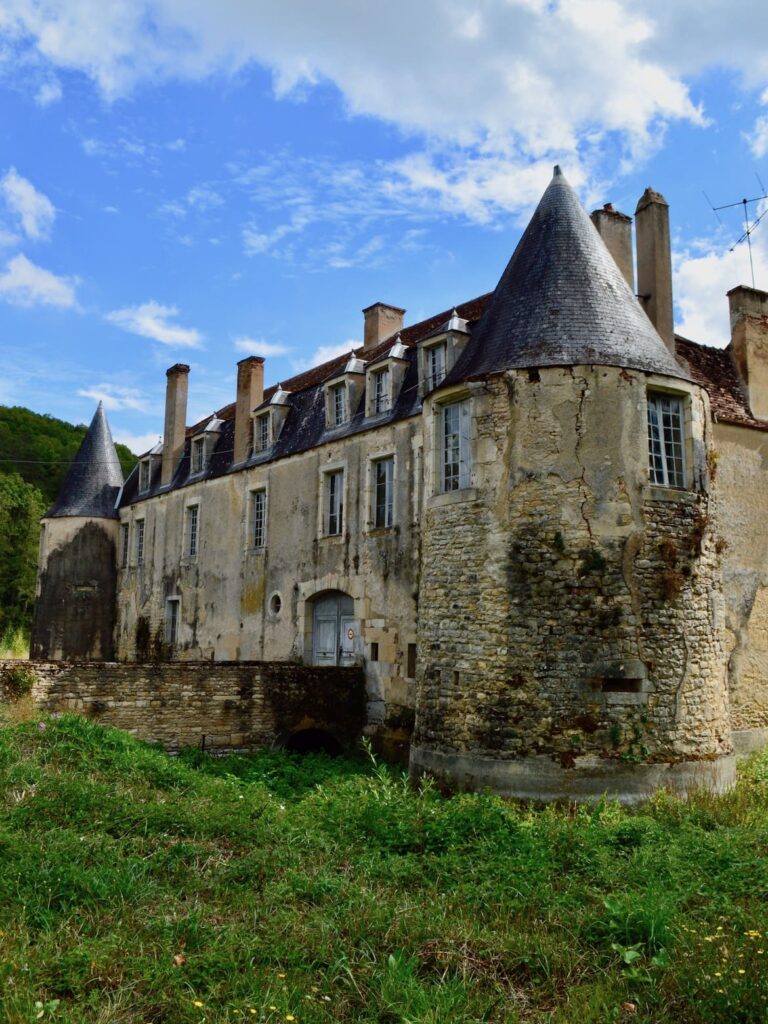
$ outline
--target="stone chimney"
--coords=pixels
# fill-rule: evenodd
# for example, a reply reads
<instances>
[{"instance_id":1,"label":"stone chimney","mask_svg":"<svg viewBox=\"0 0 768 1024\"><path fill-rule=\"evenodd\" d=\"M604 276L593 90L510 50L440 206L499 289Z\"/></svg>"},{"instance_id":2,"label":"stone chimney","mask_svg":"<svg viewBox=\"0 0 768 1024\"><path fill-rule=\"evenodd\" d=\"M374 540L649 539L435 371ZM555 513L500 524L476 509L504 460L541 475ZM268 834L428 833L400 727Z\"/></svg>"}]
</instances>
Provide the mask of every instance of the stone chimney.
<instances>
[{"instance_id":1,"label":"stone chimney","mask_svg":"<svg viewBox=\"0 0 768 1024\"><path fill-rule=\"evenodd\" d=\"M262 357L250 356L237 363L237 392L236 397L233 464L243 463L248 457L251 441L252 422L251 417L253 410L263 402L264 361Z\"/></svg>"},{"instance_id":2,"label":"stone chimney","mask_svg":"<svg viewBox=\"0 0 768 1024\"><path fill-rule=\"evenodd\" d=\"M671 352L675 355L672 288L671 251L669 220L669 207L662 195L647 187L638 203L635 215L635 223L637 254L637 285L639 298L649 318Z\"/></svg>"},{"instance_id":3,"label":"stone chimney","mask_svg":"<svg viewBox=\"0 0 768 1024\"><path fill-rule=\"evenodd\" d=\"M405 310L400 308L377 302L363 310L364 318L364 350L368 351L374 348L381 342L394 335L402 329Z\"/></svg>"},{"instance_id":4,"label":"stone chimney","mask_svg":"<svg viewBox=\"0 0 768 1024\"><path fill-rule=\"evenodd\" d=\"M606 203L603 208L593 211L590 216L603 241L616 262L633 294L635 290L633 253L632 244L632 221L630 217L614 209L611 203Z\"/></svg>"},{"instance_id":5,"label":"stone chimney","mask_svg":"<svg viewBox=\"0 0 768 1024\"><path fill-rule=\"evenodd\" d=\"M185 442L189 365L179 363L169 368L166 373L167 378L164 433L161 475L161 483L164 487L170 484L179 461L183 453Z\"/></svg>"},{"instance_id":6,"label":"stone chimney","mask_svg":"<svg viewBox=\"0 0 768 1024\"><path fill-rule=\"evenodd\" d=\"M742 381L746 388L751 411L756 418L768 419L768 292L744 286L738 286L728 291L731 331L731 353Z\"/></svg>"}]
</instances>

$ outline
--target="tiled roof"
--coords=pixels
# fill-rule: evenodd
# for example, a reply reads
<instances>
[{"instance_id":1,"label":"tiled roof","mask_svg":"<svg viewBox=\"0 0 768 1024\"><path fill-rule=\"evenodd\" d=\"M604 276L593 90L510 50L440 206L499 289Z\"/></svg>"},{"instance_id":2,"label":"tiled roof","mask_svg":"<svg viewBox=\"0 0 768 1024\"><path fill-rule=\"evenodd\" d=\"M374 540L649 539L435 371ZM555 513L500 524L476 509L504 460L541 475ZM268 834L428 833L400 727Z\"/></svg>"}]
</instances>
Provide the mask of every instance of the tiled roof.
<instances>
[{"instance_id":1,"label":"tiled roof","mask_svg":"<svg viewBox=\"0 0 768 1024\"><path fill-rule=\"evenodd\" d=\"M509 369L569 365L607 365L685 378L685 370L677 363L640 306L581 203L558 167L498 284L477 327L448 378L450 384Z\"/></svg>"},{"instance_id":2,"label":"tiled roof","mask_svg":"<svg viewBox=\"0 0 768 1024\"><path fill-rule=\"evenodd\" d=\"M100 403L75 458L68 471L57 499L46 513L46 518L73 516L108 518L117 518L115 507L117 497L123 484L122 471L102 404Z\"/></svg>"},{"instance_id":3,"label":"tiled roof","mask_svg":"<svg viewBox=\"0 0 768 1024\"><path fill-rule=\"evenodd\" d=\"M762 430L768 430L768 422L756 419L751 413L746 393L731 356L730 348L722 349L705 346L676 335L676 347L679 354L688 364L692 379L704 387L709 395L712 413L717 421L751 427Z\"/></svg>"}]
</instances>

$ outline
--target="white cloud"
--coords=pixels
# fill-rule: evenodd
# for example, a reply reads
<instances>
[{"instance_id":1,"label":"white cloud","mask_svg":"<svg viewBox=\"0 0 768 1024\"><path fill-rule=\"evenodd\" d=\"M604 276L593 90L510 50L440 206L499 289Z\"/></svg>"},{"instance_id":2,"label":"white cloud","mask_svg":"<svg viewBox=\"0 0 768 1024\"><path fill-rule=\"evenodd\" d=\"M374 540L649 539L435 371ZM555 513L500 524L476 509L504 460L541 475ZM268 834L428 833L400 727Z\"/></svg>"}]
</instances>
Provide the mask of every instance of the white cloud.
<instances>
[{"instance_id":1,"label":"white cloud","mask_svg":"<svg viewBox=\"0 0 768 1024\"><path fill-rule=\"evenodd\" d=\"M8 209L19 221L25 234L32 240L41 240L47 238L56 215L55 208L47 196L36 190L32 183L20 175L12 166L0 180L0 191Z\"/></svg>"},{"instance_id":2,"label":"white cloud","mask_svg":"<svg viewBox=\"0 0 768 1024\"><path fill-rule=\"evenodd\" d=\"M21 239L18 235L11 231L1 224L0 225L0 247L5 248L17 245Z\"/></svg>"},{"instance_id":3,"label":"white cloud","mask_svg":"<svg viewBox=\"0 0 768 1024\"><path fill-rule=\"evenodd\" d=\"M234 346L237 351L252 355L256 355L266 357L278 357L287 355L290 351L288 347L281 343L270 342L245 336L240 336L234 339Z\"/></svg>"},{"instance_id":4,"label":"white cloud","mask_svg":"<svg viewBox=\"0 0 768 1024\"><path fill-rule=\"evenodd\" d=\"M279 225L271 230L261 231L254 222L247 224L242 230L241 234L245 255L254 256L272 251L278 244L291 235L299 234L315 219L315 215L307 208L303 208L296 211L288 222Z\"/></svg>"},{"instance_id":5,"label":"white cloud","mask_svg":"<svg viewBox=\"0 0 768 1024\"><path fill-rule=\"evenodd\" d=\"M63 94L60 82L55 78L40 85L35 96L35 101L38 106L42 107L46 107L60 101Z\"/></svg>"},{"instance_id":6,"label":"white cloud","mask_svg":"<svg viewBox=\"0 0 768 1024\"><path fill-rule=\"evenodd\" d=\"M305 358L293 361L292 367L296 374L308 369L313 368L342 355L348 354L362 345L360 340L349 339L342 343L319 346L312 354Z\"/></svg>"},{"instance_id":7,"label":"white cloud","mask_svg":"<svg viewBox=\"0 0 768 1024\"><path fill-rule=\"evenodd\" d=\"M700 343L724 348L730 340L730 333L727 291L741 284L751 285L752 281L746 242L730 250L726 244L704 242L684 252L674 254L674 294L681 320L676 326L678 333ZM768 233L761 234L761 227L753 236L752 254L756 286L768 287Z\"/></svg>"},{"instance_id":8,"label":"white cloud","mask_svg":"<svg viewBox=\"0 0 768 1024\"><path fill-rule=\"evenodd\" d=\"M113 437L116 443L123 444L127 446L134 454L141 455L150 450L162 439L162 435L158 433L135 434L115 426L113 426L112 431Z\"/></svg>"},{"instance_id":9,"label":"white cloud","mask_svg":"<svg viewBox=\"0 0 768 1024\"><path fill-rule=\"evenodd\" d=\"M210 186L205 184L201 184L190 189L187 194L186 198L187 204L191 207L195 207L201 210L205 210L223 205L224 199Z\"/></svg>"},{"instance_id":10,"label":"white cloud","mask_svg":"<svg viewBox=\"0 0 768 1024\"><path fill-rule=\"evenodd\" d=\"M141 412L147 412L147 400L138 389L125 387L106 382L102 382L91 387L77 390L78 396L90 398L98 402L103 402L104 408L111 411L130 410Z\"/></svg>"},{"instance_id":11,"label":"white cloud","mask_svg":"<svg viewBox=\"0 0 768 1024\"><path fill-rule=\"evenodd\" d=\"M170 321L178 315L178 309L173 306L165 306L153 300L141 304L113 311L107 314L105 319L124 330L169 346L199 348L202 342L202 335L196 328L183 327Z\"/></svg>"},{"instance_id":12,"label":"white cloud","mask_svg":"<svg viewBox=\"0 0 768 1024\"><path fill-rule=\"evenodd\" d=\"M34 264L24 254L18 254L7 263L4 271L0 275L0 298L15 305L26 307L32 307L40 305L50 305L62 308L77 308L75 289L77 280L73 278L60 277Z\"/></svg>"}]
</instances>

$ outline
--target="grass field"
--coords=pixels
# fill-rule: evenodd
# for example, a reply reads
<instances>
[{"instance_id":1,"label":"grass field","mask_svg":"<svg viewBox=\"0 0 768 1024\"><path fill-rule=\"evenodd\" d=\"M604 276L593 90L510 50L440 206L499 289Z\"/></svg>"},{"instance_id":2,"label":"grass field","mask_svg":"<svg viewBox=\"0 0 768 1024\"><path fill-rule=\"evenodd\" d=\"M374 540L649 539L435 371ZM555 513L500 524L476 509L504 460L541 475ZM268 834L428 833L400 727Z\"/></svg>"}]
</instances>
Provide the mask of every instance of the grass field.
<instances>
[{"instance_id":1,"label":"grass field","mask_svg":"<svg viewBox=\"0 0 768 1024\"><path fill-rule=\"evenodd\" d=\"M398 774L371 762L267 753L247 758L211 760L197 753L175 759L81 718L67 717L0 729L0 1019L4 1022L263 1022L399 1024L403 1022L634 1022L735 1024L768 1021L768 759L751 761L731 795L680 802L663 795L635 813L606 802L592 809L531 809L484 795L442 797L432 789L416 791Z\"/></svg>"}]
</instances>

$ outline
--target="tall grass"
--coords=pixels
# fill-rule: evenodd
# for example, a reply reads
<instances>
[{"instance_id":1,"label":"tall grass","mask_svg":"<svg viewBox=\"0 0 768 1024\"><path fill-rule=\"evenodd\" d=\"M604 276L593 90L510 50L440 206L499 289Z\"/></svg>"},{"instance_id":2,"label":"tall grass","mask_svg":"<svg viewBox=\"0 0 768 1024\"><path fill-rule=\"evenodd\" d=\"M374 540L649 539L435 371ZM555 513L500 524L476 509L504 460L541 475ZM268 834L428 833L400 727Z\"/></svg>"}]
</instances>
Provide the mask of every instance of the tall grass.
<instances>
[{"instance_id":1,"label":"tall grass","mask_svg":"<svg viewBox=\"0 0 768 1024\"><path fill-rule=\"evenodd\" d=\"M750 763L733 792L722 797L701 795L686 803L662 794L635 813L606 801L593 808L531 808L484 795L441 796L429 786L416 790L398 773L365 759L306 758L271 752L216 761L195 753L176 758L80 718L64 717L0 730L0 1019L4 1022L135 1022L211 1024L244 1020L389 1024L640 1021L657 1024L763 1024L768 1012L768 758Z\"/></svg>"},{"instance_id":2,"label":"tall grass","mask_svg":"<svg viewBox=\"0 0 768 1024\"><path fill-rule=\"evenodd\" d=\"M13 628L9 626L0 636L0 660L25 659L29 657L29 645L30 641L28 632L20 627Z\"/></svg>"}]
</instances>

